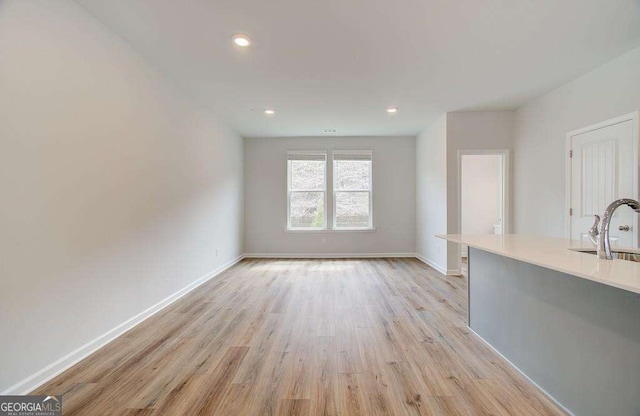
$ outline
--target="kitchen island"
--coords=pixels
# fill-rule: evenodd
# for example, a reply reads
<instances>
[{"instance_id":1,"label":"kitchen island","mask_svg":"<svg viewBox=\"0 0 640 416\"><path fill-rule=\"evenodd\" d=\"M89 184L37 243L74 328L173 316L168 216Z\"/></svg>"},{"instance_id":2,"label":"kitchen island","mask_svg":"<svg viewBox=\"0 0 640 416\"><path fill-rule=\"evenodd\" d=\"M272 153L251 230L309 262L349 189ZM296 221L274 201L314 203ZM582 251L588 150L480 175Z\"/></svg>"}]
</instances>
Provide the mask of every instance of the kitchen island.
<instances>
[{"instance_id":1,"label":"kitchen island","mask_svg":"<svg viewBox=\"0 0 640 416\"><path fill-rule=\"evenodd\" d=\"M624 260L600 260L595 255L575 251L589 246L572 240L518 235L443 235L438 237L469 247L468 324L471 329L570 412L576 415L640 415L640 263Z\"/></svg>"}]
</instances>

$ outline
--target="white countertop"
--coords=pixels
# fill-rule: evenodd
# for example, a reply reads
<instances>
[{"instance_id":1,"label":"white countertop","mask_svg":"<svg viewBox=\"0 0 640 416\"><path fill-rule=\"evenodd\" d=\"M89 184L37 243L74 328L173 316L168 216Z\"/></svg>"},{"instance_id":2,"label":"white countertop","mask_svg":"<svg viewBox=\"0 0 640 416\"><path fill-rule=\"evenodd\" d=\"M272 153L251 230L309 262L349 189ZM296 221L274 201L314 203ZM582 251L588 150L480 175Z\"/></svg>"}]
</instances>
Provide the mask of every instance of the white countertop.
<instances>
[{"instance_id":1,"label":"white countertop","mask_svg":"<svg viewBox=\"0 0 640 416\"><path fill-rule=\"evenodd\" d=\"M438 235L437 237L456 243L463 244L478 249L565 273L600 283L640 294L640 263L624 260L602 260L591 254L572 251L568 248L593 248L593 245L567 239L522 235Z\"/></svg>"}]
</instances>

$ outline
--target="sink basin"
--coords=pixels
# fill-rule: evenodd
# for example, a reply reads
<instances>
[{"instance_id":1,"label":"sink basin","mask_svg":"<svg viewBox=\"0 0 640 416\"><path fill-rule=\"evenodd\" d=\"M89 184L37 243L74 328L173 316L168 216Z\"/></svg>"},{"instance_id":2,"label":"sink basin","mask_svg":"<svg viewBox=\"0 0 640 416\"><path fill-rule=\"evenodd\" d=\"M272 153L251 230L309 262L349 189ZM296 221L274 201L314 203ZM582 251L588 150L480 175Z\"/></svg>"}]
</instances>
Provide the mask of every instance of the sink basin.
<instances>
[{"instance_id":1,"label":"sink basin","mask_svg":"<svg viewBox=\"0 0 640 416\"><path fill-rule=\"evenodd\" d=\"M612 251L612 256L616 259L631 261L636 262L640 262L640 251L636 249L627 249L621 248L615 249L615 247ZM598 251L594 248L569 248L569 250L584 253L596 255Z\"/></svg>"}]
</instances>

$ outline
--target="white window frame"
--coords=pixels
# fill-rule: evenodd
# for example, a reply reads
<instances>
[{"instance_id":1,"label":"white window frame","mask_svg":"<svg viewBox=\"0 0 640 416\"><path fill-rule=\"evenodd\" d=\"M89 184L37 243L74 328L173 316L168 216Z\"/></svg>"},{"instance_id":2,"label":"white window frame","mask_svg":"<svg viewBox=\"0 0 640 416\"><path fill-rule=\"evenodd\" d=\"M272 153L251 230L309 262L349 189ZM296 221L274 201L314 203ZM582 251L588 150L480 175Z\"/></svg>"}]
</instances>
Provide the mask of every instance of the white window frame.
<instances>
[{"instance_id":1,"label":"white window frame","mask_svg":"<svg viewBox=\"0 0 640 416\"><path fill-rule=\"evenodd\" d=\"M369 150L336 150L332 152L332 204L333 208L332 217L332 229L336 231L351 231L374 230L373 211L373 151ZM336 155L341 155L368 156L370 159L369 190L338 190L336 185L335 162ZM336 211L337 192L369 192L369 224L365 227L338 227L337 222Z\"/></svg>"},{"instance_id":2,"label":"white window frame","mask_svg":"<svg viewBox=\"0 0 640 416\"><path fill-rule=\"evenodd\" d=\"M328 226L327 222L327 181L328 183L327 175L328 151L287 151L287 161L286 165L287 173L287 231L326 231ZM324 227L291 227L291 195L295 192L323 192L324 196L324 219L323 217ZM311 190L297 190L291 189L291 176L290 161L295 160L304 160L313 156L318 157L324 157L324 185L323 189ZM296 159L297 155L301 159Z\"/></svg>"}]
</instances>

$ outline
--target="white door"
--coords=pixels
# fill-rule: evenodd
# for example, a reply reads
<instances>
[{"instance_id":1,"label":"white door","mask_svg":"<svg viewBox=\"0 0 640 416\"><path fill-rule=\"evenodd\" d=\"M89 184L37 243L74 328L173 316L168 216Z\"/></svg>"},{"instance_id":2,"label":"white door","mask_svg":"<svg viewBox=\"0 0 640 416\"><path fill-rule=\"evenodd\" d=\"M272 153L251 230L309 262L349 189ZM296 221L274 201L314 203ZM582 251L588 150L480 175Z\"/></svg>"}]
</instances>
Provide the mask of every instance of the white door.
<instances>
[{"instance_id":1,"label":"white door","mask_svg":"<svg viewBox=\"0 0 640 416\"><path fill-rule=\"evenodd\" d=\"M619 198L632 198L637 199L638 195L635 183L634 170L636 154L633 119L621 122L570 136L571 156L571 210L570 230L572 239L588 241L587 232L593 223L595 214L602 216L608 204ZM627 247L637 247L636 213L627 206L619 207L611 221L610 234L612 245Z\"/></svg>"}]
</instances>

